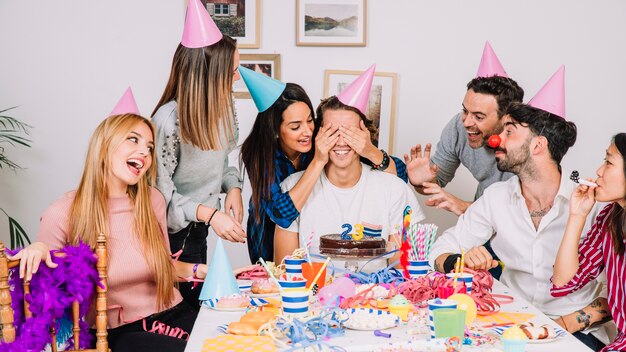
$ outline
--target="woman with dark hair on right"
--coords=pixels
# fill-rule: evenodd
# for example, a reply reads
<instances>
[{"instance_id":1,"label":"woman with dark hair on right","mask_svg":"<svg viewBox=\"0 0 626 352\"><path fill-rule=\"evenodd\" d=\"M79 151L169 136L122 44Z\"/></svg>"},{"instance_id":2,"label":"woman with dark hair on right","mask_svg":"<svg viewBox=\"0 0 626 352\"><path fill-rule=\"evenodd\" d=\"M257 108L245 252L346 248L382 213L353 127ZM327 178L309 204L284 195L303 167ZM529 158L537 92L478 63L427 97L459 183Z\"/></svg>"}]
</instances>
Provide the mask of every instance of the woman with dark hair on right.
<instances>
[{"instance_id":1,"label":"woman with dark hair on right","mask_svg":"<svg viewBox=\"0 0 626 352\"><path fill-rule=\"evenodd\" d=\"M614 342L605 347L600 351L626 351L626 287L624 276L626 265L625 249L626 245L626 166L626 133L620 133L614 136L606 152L604 162L596 172L598 177L595 181L597 187L582 184L577 187L570 199L570 212L565 232L554 264L552 295L558 297L566 295L579 289L598 276L603 270L607 274L608 301L613 319L618 329L618 334ZM610 202L596 218L593 226L582 243L579 243L584 222L596 201Z\"/></svg>"},{"instance_id":2,"label":"woman with dark hair on right","mask_svg":"<svg viewBox=\"0 0 626 352\"><path fill-rule=\"evenodd\" d=\"M247 227L249 256L253 264L261 257L267 260L274 260L274 230L276 225L287 228L297 218L328 160L328 153L341 135L351 134L353 143L358 143L362 150L371 151L373 156L365 160L372 163L383 163L386 153L372 145L369 131L350 130L337 126L320 127L315 123L313 106L308 96L302 87L294 83L284 83L240 66L239 71L259 111L251 132L241 147L241 160L247 171L252 187ZM405 165L400 159L387 156L388 167L384 171L396 174L406 182L407 178ZM280 183L291 174L302 170L306 170L296 185L288 192L281 192Z\"/></svg>"}]
</instances>

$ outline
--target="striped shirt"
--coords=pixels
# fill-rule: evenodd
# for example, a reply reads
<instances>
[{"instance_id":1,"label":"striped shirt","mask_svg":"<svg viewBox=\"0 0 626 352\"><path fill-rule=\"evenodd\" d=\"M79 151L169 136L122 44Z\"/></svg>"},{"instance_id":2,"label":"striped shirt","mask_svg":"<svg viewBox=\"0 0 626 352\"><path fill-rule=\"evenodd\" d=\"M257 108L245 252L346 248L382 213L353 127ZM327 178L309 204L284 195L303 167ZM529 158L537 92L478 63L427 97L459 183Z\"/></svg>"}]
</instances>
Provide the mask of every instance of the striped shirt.
<instances>
[{"instance_id":1,"label":"striped shirt","mask_svg":"<svg viewBox=\"0 0 626 352\"><path fill-rule=\"evenodd\" d=\"M607 226L612 209L620 205L613 203L606 206L597 217L593 226L579 247L579 268L574 277L565 285L560 287L552 286L551 293L554 297L560 297L571 293L583 287L598 276L602 271L606 269L608 296L608 303L610 307L613 319L618 329L618 335L614 342L604 348L601 352L612 351L626 351L626 309L624 303L626 299L626 259L624 254L616 255L610 232Z\"/></svg>"}]
</instances>

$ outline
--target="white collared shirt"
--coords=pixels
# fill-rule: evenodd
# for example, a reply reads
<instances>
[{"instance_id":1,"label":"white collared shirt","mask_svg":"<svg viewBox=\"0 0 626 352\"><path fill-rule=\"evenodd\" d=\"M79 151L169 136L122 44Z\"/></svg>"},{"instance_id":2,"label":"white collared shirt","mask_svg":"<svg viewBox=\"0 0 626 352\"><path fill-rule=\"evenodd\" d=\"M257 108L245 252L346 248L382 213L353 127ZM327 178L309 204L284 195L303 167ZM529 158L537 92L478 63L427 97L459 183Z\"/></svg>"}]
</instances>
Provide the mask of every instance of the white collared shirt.
<instances>
[{"instance_id":1,"label":"white collared shirt","mask_svg":"<svg viewBox=\"0 0 626 352\"><path fill-rule=\"evenodd\" d=\"M580 290L565 297L555 298L550 293L553 266L567 222L569 210L569 199L576 185L563 173L558 193L551 208L541 221L539 226L536 230L521 192L519 179L516 175L507 181L495 183L486 190L483 196L473 203L459 219L456 226L445 231L436 241L431 251L430 258L431 265L438 256L445 253L460 253L462 248L467 250L473 247L482 245L491 237L491 247L505 266L500 280L510 288L521 295L545 314L553 318L570 313L583 308L599 296L601 284L594 280ZM588 217L583 232L583 238L590 228L594 219L605 204L596 204Z\"/></svg>"}]
</instances>

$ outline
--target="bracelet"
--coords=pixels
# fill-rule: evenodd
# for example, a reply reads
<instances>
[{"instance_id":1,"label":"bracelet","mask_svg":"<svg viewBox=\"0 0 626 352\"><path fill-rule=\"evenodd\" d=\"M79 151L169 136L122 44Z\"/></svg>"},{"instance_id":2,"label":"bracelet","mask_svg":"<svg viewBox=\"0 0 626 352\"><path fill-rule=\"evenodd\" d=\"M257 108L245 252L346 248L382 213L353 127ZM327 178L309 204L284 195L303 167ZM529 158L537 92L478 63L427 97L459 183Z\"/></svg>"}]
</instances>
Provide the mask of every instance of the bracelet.
<instances>
[{"instance_id":1,"label":"bracelet","mask_svg":"<svg viewBox=\"0 0 626 352\"><path fill-rule=\"evenodd\" d=\"M383 153L383 159L380 164L374 164L373 163L372 168L376 170L383 171L387 169L390 163L390 159L388 154L382 149L379 150Z\"/></svg>"},{"instance_id":2,"label":"bracelet","mask_svg":"<svg viewBox=\"0 0 626 352\"><path fill-rule=\"evenodd\" d=\"M198 279L197 274L197 270L200 264L199 263L195 263L197 264L194 264L193 269L192 267L193 277L194 279Z\"/></svg>"},{"instance_id":3,"label":"bracelet","mask_svg":"<svg viewBox=\"0 0 626 352\"><path fill-rule=\"evenodd\" d=\"M455 265L457 258L461 258L461 254L453 254L448 256L445 260L443 264L443 271L444 273L448 273L454 270Z\"/></svg>"},{"instance_id":4,"label":"bracelet","mask_svg":"<svg viewBox=\"0 0 626 352\"><path fill-rule=\"evenodd\" d=\"M209 226L212 219L217 212L218 211L216 207L214 210L214 211L205 223L205 225Z\"/></svg>"},{"instance_id":5,"label":"bracelet","mask_svg":"<svg viewBox=\"0 0 626 352\"><path fill-rule=\"evenodd\" d=\"M563 323L563 327L564 327L566 331L570 331L569 330L563 317L564 316L560 316L561 322Z\"/></svg>"}]
</instances>

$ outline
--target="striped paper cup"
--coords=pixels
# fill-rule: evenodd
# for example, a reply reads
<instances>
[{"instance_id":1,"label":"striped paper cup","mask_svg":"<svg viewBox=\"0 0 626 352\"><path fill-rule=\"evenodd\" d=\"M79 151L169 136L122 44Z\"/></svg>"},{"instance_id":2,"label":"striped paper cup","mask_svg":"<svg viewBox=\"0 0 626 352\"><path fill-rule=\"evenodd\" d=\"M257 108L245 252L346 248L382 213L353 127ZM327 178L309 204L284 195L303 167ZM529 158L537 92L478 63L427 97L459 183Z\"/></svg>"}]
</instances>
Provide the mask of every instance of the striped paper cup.
<instances>
[{"instance_id":1,"label":"striped paper cup","mask_svg":"<svg viewBox=\"0 0 626 352\"><path fill-rule=\"evenodd\" d=\"M429 317L429 325L431 334L431 338L435 338L434 316L433 311L437 309L445 308L449 308L456 309L457 307L457 302L453 300L445 299L432 299L428 301Z\"/></svg>"},{"instance_id":2,"label":"striped paper cup","mask_svg":"<svg viewBox=\"0 0 626 352\"><path fill-rule=\"evenodd\" d=\"M418 260L420 261L409 261L408 271L411 278L416 278L424 276L428 273L429 269L430 269L428 261L424 260L425 261Z\"/></svg>"},{"instance_id":3,"label":"striped paper cup","mask_svg":"<svg viewBox=\"0 0 626 352\"><path fill-rule=\"evenodd\" d=\"M465 285L467 294L471 293L472 289L473 274L466 273L460 274L456 277L460 284L461 282ZM449 279L454 279L455 274L453 273L449 273L445 276Z\"/></svg>"},{"instance_id":4,"label":"striped paper cup","mask_svg":"<svg viewBox=\"0 0 626 352\"><path fill-rule=\"evenodd\" d=\"M307 280L303 278L300 279L302 280L295 280L297 281L291 280L278 280L279 284L280 284L281 288L285 289L298 288L306 288Z\"/></svg>"},{"instance_id":5,"label":"striped paper cup","mask_svg":"<svg viewBox=\"0 0 626 352\"><path fill-rule=\"evenodd\" d=\"M306 316L308 312L309 304L309 289L283 289L281 292L281 297L283 313L286 315L290 315L295 317L299 317Z\"/></svg>"},{"instance_id":6,"label":"striped paper cup","mask_svg":"<svg viewBox=\"0 0 626 352\"><path fill-rule=\"evenodd\" d=\"M244 292L250 290L253 282L253 280L242 279L238 279L237 281L240 291Z\"/></svg>"},{"instance_id":7,"label":"striped paper cup","mask_svg":"<svg viewBox=\"0 0 626 352\"><path fill-rule=\"evenodd\" d=\"M286 271L287 279L290 280L295 277L302 277L302 263L304 263L304 259L285 259L285 267Z\"/></svg>"}]
</instances>

